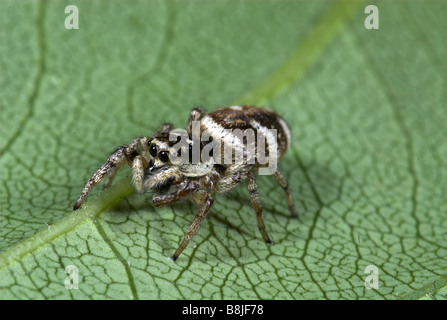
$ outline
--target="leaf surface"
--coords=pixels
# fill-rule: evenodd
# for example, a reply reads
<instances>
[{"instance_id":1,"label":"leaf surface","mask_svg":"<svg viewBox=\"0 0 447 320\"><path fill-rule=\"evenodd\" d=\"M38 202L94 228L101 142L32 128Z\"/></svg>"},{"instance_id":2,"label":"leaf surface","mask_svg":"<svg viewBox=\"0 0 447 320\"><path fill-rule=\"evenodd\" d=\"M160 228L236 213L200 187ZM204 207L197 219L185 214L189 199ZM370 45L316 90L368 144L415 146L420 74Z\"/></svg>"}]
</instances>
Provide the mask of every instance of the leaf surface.
<instances>
[{"instance_id":1,"label":"leaf surface","mask_svg":"<svg viewBox=\"0 0 447 320\"><path fill-rule=\"evenodd\" d=\"M27 299L409 299L445 299L447 282L446 116L446 3L442 1L379 2L380 30L365 30L364 2L203 2L121 1L103 2L72 1L79 9L79 30L67 30L64 26L66 1L23 2L2 0L0 14L1 49L0 204L0 298ZM139 135L149 135L166 120L182 128L192 107L200 104L209 110L234 104L260 104L283 115L293 128L293 142L290 151L278 165L290 184L300 219L291 219L283 193L270 176L257 177L267 230L274 243L266 246L258 230L255 216L244 184L217 199L211 213L177 262L170 260L198 208L188 202L155 209L149 196L134 195L128 168L121 170L113 187L106 191L94 190L80 211L70 211L85 182L115 148ZM78 267L79 290L68 290L65 286L67 265ZM378 289L365 289L366 268L372 264L378 271Z\"/></svg>"}]
</instances>

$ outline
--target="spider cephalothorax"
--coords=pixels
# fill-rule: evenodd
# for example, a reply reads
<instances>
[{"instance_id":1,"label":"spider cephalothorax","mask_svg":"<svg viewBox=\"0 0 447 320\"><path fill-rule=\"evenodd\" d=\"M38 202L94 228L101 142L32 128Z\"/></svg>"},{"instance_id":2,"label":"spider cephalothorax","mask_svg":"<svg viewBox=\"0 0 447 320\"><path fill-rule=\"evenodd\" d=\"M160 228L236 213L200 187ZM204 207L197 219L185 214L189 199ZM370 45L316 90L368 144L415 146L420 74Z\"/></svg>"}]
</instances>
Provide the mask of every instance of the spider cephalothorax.
<instances>
[{"instance_id":1,"label":"spider cephalothorax","mask_svg":"<svg viewBox=\"0 0 447 320\"><path fill-rule=\"evenodd\" d=\"M206 115L202 108L194 108L191 112L185 130L173 129L172 124L165 123L150 137L140 137L133 140L127 145L119 147L110 155L108 160L91 177L84 188L74 206L74 210L78 209L93 186L107 177L105 188L110 185L117 170L127 161L132 170L133 182L138 193L143 193L149 189L153 190L152 200L156 206L166 205L187 198L201 205L183 240L173 256L173 260L177 259L197 231L201 223L211 208L214 201L213 194L223 193L233 188L242 181L247 180L252 205L256 212L259 230L267 243L272 242L266 231L262 215L262 209L253 172L257 169L260 174L271 174L285 191L286 197L292 216L296 217L291 194L284 178L277 168L276 163L286 152L290 145L291 139L290 129L282 118L272 111L252 106L235 106L216 110Z\"/></svg>"}]
</instances>

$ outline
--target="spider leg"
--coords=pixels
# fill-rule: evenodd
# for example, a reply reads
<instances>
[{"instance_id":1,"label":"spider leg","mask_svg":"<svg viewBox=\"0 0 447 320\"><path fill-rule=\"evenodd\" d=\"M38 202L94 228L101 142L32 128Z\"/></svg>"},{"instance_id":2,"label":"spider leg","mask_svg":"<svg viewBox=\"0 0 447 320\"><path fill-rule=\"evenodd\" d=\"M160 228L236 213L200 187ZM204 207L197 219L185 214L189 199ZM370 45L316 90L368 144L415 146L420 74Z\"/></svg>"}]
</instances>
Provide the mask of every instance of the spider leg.
<instances>
[{"instance_id":1,"label":"spider leg","mask_svg":"<svg viewBox=\"0 0 447 320\"><path fill-rule=\"evenodd\" d=\"M238 172L231 175L226 176L222 178L218 181L214 190L217 193L224 193L232 189L238 185L242 180L246 178L246 175L245 175L240 172Z\"/></svg>"},{"instance_id":2,"label":"spider leg","mask_svg":"<svg viewBox=\"0 0 447 320\"><path fill-rule=\"evenodd\" d=\"M131 163L133 182L138 193L143 194L145 189L144 186L144 169L147 165L147 161L146 160L143 156L139 155L137 155L132 161L131 159Z\"/></svg>"},{"instance_id":3,"label":"spider leg","mask_svg":"<svg viewBox=\"0 0 447 320\"><path fill-rule=\"evenodd\" d=\"M103 187L104 190L110 187L115 176L117 172L122 166L125 162L123 161L116 166L115 166L107 176L106 182L105 183Z\"/></svg>"},{"instance_id":4,"label":"spider leg","mask_svg":"<svg viewBox=\"0 0 447 320\"><path fill-rule=\"evenodd\" d=\"M159 128L157 131L159 134L162 133L166 132L169 133L173 128L173 124L169 123L163 123Z\"/></svg>"},{"instance_id":5,"label":"spider leg","mask_svg":"<svg viewBox=\"0 0 447 320\"><path fill-rule=\"evenodd\" d=\"M190 114L186 127L187 132L190 133L192 132L192 123L193 121L197 121L205 114L205 110L204 109L200 107L196 107L191 110Z\"/></svg>"},{"instance_id":6,"label":"spider leg","mask_svg":"<svg viewBox=\"0 0 447 320\"><path fill-rule=\"evenodd\" d=\"M153 196L153 202L157 207L160 206L167 205L180 200L186 197L193 191L197 189L197 187L194 183L190 182L186 182L188 183L181 184L179 188L173 192L167 194L163 194L159 192L155 192Z\"/></svg>"},{"instance_id":7,"label":"spider leg","mask_svg":"<svg viewBox=\"0 0 447 320\"><path fill-rule=\"evenodd\" d=\"M247 173L252 169L253 165L242 165L236 164L228 167L225 171L223 177L219 179L216 185L214 192L219 193L224 193L228 191L236 186L243 180L247 178Z\"/></svg>"},{"instance_id":8,"label":"spider leg","mask_svg":"<svg viewBox=\"0 0 447 320\"><path fill-rule=\"evenodd\" d=\"M146 164L146 159L137 153L137 145L144 145L148 139L143 137L132 140L130 144L118 148L110 155L108 159L93 175L88 181L74 205L72 210L77 210L82 204L82 203L92 188L110 174L112 178L107 181L106 185L110 186L111 183L116 172L124 163L127 160L129 164L132 168L134 180L137 191L141 192L144 188L143 184L144 168Z\"/></svg>"},{"instance_id":9,"label":"spider leg","mask_svg":"<svg viewBox=\"0 0 447 320\"><path fill-rule=\"evenodd\" d=\"M178 248L175 252L172 258L175 262L179 256L187 246L192 237L195 235L203 220L207 215L211 208L214 202L212 195L208 192L204 191L200 194L200 190L197 194L196 199L198 202L200 196L201 203L200 207L195 217L187 231L186 235L185 235L183 240Z\"/></svg>"},{"instance_id":10,"label":"spider leg","mask_svg":"<svg viewBox=\"0 0 447 320\"><path fill-rule=\"evenodd\" d=\"M180 180L180 175L179 177L178 169L174 167L166 167L156 171L156 173L151 172L146 174L144 178L143 184L143 188L146 189L157 189L157 185L158 186L168 179L174 178L172 182L171 180L171 184L178 184Z\"/></svg>"},{"instance_id":11,"label":"spider leg","mask_svg":"<svg viewBox=\"0 0 447 320\"><path fill-rule=\"evenodd\" d=\"M288 184L284 177L279 170L276 170L276 171L273 175L278 184L278 185L282 187L285 193L288 205L291 212L292 217L297 218L298 218L298 215L295 210L291 193L289 189Z\"/></svg>"},{"instance_id":12,"label":"spider leg","mask_svg":"<svg viewBox=\"0 0 447 320\"><path fill-rule=\"evenodd\" d=\"M272 243L271 239L270 238L267 233L262 213L262 207L257 189L257 185L254 177L252 173L247 173L248 187L252 204L257 216L258 227L266 243Z\"/></svg>"}]
</instances>

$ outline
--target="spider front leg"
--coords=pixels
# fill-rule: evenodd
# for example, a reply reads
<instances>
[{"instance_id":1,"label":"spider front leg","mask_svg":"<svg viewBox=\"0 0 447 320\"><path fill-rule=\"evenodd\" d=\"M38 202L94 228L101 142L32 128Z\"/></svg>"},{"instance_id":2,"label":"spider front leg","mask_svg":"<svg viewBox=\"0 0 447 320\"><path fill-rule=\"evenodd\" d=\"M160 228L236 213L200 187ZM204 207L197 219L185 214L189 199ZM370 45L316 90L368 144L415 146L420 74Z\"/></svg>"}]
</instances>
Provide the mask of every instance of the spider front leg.
<instances>
[{"instance_id":1,"label":"spider front leg","mask_svg":"<svg viewBox=\"0 0 447 320\"><path fill-rule=\"evenodd\" d=\"M243 165L235 164L228 167L225 171L223 175L218 181L214 190L217 193L224 193L236 187L239 183L247 178L247 173L251 170L253 166L244 164Z\"/></svg>"},{"instance_id":2,"label":"spider front leg","mask_svg":"<svg viewBox=\"0 0 447 320\"><path fill-rule=\"evenodd\" d=\"M168 205L175 202L183 199L190 195L193 201L197 202L201 205L184 238L180 245L172 257L175 262L179 256L187 246L189 242L196 233L201 223L211 208L214 200L209 192L202 190L197 191L200 186L191 181L186 181L179 186L173 193L163 194L156 192L153 197L153 201L156 206Z\"/></svg>"},{"instance_id":3,"label":"spider front leg","mask_svg":"<svg viewBox=\"0 0 447 320\"><path fill-rule=\"evenodd\" d=\"M183 240L178 248L172 257L173 261L176 261L179 256L187 246L192 238L196 233L202 222L207 215L211 208L214 202L212 195L208 191L201 190L193 195L193 200L201 204L199 209L195 217L187 231L186 235L185 235Z\"/></svg>"},{"instance_id":4,"label":"spider front leg","mask_svg":"<svg viewBox=\"0 0 447 320\"><path fill-rule=\"evenodd\" d=\"M180 185L175 191L171 193L163 194L159 192L155 192L152 199L155 206L159 206L168 205L183 199L189 195L193 191L197 189L197 186L193 183L188 181L188 182L180 184Z\"/></svg>"},{"instance_id":5,"label":"spider front leg","mask_svg":"<svg viewBox=\"0 0 447 320\"><path fill-rule=\"evenodd\" d=\"M87 195L93 187L104 179L105 177L110 175L110 179L106 183L109 187L116 172L124 163L127 160L132 169L135 186L138 192L142 192L144 189L143 181L144 173L144 167L148 164L144 157L137 152L137 148L147 144L147 138L144 137L135 139L128 145L119 147L110 155L108 159L93 175L88 181L74 205L73 210L79 209Z\"/></svg>"}]
</instances>

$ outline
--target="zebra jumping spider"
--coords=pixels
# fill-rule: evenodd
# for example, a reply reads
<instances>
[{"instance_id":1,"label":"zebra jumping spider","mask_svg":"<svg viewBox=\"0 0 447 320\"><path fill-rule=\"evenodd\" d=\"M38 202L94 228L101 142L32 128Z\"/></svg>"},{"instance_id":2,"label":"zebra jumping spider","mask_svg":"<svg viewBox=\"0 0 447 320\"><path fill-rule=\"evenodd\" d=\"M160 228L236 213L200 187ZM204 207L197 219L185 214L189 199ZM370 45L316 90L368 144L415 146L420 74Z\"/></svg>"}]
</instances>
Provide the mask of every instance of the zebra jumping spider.
<instances>
[{"instance_id":1,"label":"zebra jumping spider","mask_svg":"<svg viewBox=\"0 0 447 320\"><path fill-rule=\"evenodd\" d=\"M293 217L297 217L287 182L276 166L276 162L284 156L291 143L291 132L285 121L276 113L259 107L249 106L233 106L215 110L207 115L201 107L192 109L185 130L173 128L173 124L165 123L151 137L139 137L133 140L129 144L118 147L88 181L74 205L73 210L77 210L93 187L107 177L105 187L109 187L117 171L127 162L132 169L133 183L137 192L142 194L149 189L153 190L152 200L155 206L167 205L186 198L200 205L198 211L181 243L172 258L174 262L186 247L213 205L214 200L213 195L226 192L235 187L242 181L247 180L251 203L256 213L258 226L265 243L271 243L264 223L261 204L254 175L255 169L260 174L271 174L284 191L289 208Z\"/></svg>"}]
</instances>

